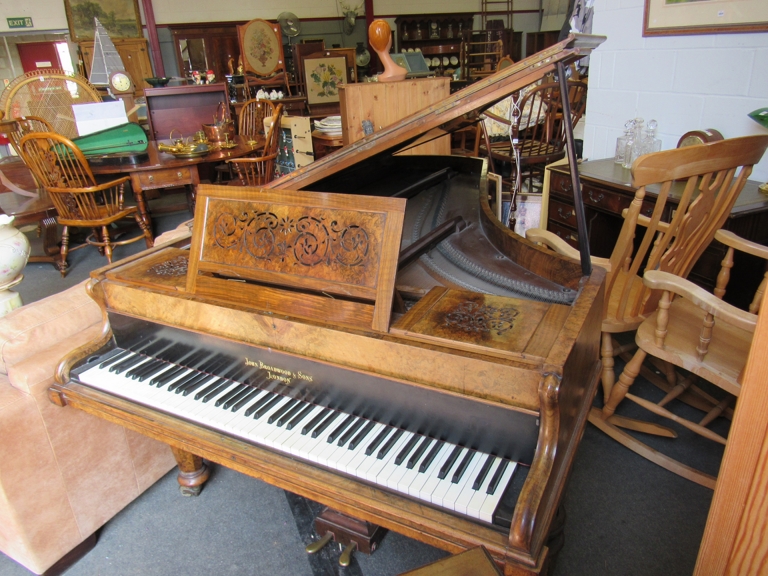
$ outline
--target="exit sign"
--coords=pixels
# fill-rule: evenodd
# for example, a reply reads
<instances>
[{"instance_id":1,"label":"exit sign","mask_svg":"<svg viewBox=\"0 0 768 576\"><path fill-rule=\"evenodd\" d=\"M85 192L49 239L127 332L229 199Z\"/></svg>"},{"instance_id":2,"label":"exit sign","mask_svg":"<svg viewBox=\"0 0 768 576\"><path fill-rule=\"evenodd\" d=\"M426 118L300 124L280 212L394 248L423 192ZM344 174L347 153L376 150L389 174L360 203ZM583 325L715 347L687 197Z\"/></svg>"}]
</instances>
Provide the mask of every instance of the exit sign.
<instances>
[{"instance_id":1,"label":"exit sign","mask_svg":"<svg viewBox=\"0 0 768 576\"><path fill-rule=\"evenodd\" d=\"M7 18L7 23L9 28L30 28L34 27L33 22L31 17L22 17L18 18Z\"/></svg>"}]
</instances>

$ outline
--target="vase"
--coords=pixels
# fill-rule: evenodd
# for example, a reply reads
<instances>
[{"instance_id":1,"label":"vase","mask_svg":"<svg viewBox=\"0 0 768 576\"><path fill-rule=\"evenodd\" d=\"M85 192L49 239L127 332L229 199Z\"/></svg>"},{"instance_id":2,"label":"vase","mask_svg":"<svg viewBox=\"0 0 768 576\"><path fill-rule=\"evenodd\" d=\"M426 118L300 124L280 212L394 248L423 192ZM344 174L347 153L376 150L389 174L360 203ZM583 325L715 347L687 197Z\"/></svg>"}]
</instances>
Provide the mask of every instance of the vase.
<instances>
[{"instance_id":1,"label":"vase","mask_svg":"<svg viewBox=\"0 0 768 576\"><path fill-rule=\"evenodd\" d=\"M12 225L14 217L2 214L0 218L0 316L3 316L15 308L20 307L22 303L19 294L9 289L20 283L23 278L21 272L27 263L30 251L30 245L26 236Z\"/></svg>"}]
</instances>

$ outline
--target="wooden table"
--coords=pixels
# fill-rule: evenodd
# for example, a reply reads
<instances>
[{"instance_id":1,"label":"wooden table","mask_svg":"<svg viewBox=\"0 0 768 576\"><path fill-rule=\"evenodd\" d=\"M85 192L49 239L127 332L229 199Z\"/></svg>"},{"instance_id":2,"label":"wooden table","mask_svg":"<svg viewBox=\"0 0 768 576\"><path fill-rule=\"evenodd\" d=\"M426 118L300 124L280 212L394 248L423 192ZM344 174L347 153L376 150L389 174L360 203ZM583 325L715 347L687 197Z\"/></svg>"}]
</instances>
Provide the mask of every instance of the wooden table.
<instances>
[{"instance_id":1,"label":"wooden table","mask_svg":"<svg viewBox=\"0 0 768 576\"><path fill-rule=\"evenodd\" d=\"M335 151L343 146L343 139L341 135L332 135L326 134L318 130L313 130L311 134L314 154L314 159L317 160Z\"/></svg>"},{"instance_id":2,"label":"wooden table","mask_svg":"<svg viewBox=\"0 0 768 576\"><path fill-rule=\"evenodd\" d=\"M0 186L0 212L14 217L14 226L19 227L31 224L39 224L42 239L43 255L30 255L28 262L37 263L52 263L61 271L60 249L58 243L58 228L56 220L57 213L45 189L38 189L30 171L18 157L0 160L0 168L9 181L23 189L37 193L36 198L23 196Z\"/></svg>"},{"instance_id":3,"label":"wooden table","mask_svg":"<svg viewBox=\"0 0 768 576\"><path fill-rule=\"evenodd\" d=\"M194 187L200 184L199 165L219 163L227 159L245 156L263 147L264 137L250 140L238 135L235 139L236 147L225 150L217 150L201 157L184 159L176 157L169 153L159 152L157 148L158 141L150 141L148 147L149 159L139 164L109 165L97 165L91 162L91 167L95 175L129 175L139 212L146 223L151 226L151 220L144 192L151 190L159 190L182 186L191 186L190 208L194 207ZM165 144L171 143L165 140Z\"/></svg>"},{"instance_id":4,"label":"wooden table","mask_svg":"<svg viewBox=\"0 0 768 576\"><path fill-rule=\"evenodd\" d=\"M590 253L595 256L610 257L623 223L622 210L629 207L635 193L631 183L631 172L614 163L613 158L582 162L579 166L589 239ZM723 227L748 240L768 246L768 196L758 190L759 182L748 180ZM574 247L578 247L578 240L571 182L568 164L548 168L551 174L547 229L561 237ZM737 253L736 262L725 300L740 307L749 302L762 278L764 267L762 260L750 255ZM726 248L714 239L692 270L689 279L711 291L714 286ZM650 217L655 205L658 188L649 185L641 213ZM668 221L677 205L676 193L673 188L663 219Z\"/></svg>"}]
</instances>

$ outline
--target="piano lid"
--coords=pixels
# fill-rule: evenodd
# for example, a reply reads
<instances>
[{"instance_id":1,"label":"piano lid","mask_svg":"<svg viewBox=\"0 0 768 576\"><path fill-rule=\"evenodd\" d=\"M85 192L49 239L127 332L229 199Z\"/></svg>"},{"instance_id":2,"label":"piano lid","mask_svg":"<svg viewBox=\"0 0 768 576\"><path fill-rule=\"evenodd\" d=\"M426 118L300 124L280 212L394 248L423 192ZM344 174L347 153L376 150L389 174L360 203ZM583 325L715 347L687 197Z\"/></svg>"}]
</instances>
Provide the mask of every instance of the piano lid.
<instances>
[{"instance_id":1,"label":"piano lid","mask_svg":"<svg viewBox=\"0 0 768 576\"><path fill-rule=\"evenodd\" d=\"M333 153L305 167L299 169L267 184L265 188L286 189L309 189L313 183L373 157L393 154L419 145L476 123L484 111L511 94L540 79L557 68L558 63L568 65L589 54L607 38L603 36L572 34L566 39L503 70L474 83L443 100Z\"/></svg>"}]
</instances>

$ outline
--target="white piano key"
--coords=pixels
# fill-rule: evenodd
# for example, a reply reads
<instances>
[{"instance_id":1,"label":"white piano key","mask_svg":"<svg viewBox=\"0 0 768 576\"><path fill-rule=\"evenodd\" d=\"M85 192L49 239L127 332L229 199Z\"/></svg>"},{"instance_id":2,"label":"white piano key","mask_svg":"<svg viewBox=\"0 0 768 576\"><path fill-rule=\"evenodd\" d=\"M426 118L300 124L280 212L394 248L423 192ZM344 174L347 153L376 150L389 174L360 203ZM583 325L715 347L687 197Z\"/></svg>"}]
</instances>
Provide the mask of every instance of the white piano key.
<instances>
[{"instance_id":1,"label":"white piano key","mask_svg":"<svg viewBox=\"0 0 768 576\"><path fill-rule=\"evenodd\" d=\"M443 500L445 507L452 510L456 510L457 502L469 484L470 491L476 475L484 460L485 455L475 451L471 461L465 470L460 480L456 483L450 486ZM463 508L466 509L466 503Z\"/></svg>"},{"instance_id":2,"label":"white piano key","mask_svg":"<svg viewBox=\"0 0 768 576\"><path fill-rule=\"evenodd\" d=\"M386 480L390 474L394 472L396 468L395 461L398 453L407 442L413 435L413 433L405 431L400 436L384 457L383 459L379 460L377 455L377 462L382 462L381 466L374 465L369 471L370 475L375 467L376 469L374 480L379 485L386 486Z\"/></svg>"},{"instance_id":3,"label":"white piano key","mask_svg":"<svg viewBox=\"0 0 768 576\"><path fill-rule=\"evenodd\" d=\"M454 445L446 442L442 446L430 465L423 473L419 473L409 487L408 494L428 502L431 501L431 494L439 480L437 476L440 469L445 461L453 450Z\"/></svg>"},{"instance_id":4,"label":"white piano key","mask_svg":"<svg viewBox=\"0 0 768 576\"><path fill-rule=\"evenodd\" d=\"M464 457L467 451L466 447L462 447L458 456L443 479L439 479L434 491L431 493L431 502L439 506L445 507L443 500L452 484L451 483L453 472L459 465L461 461Z\"/></svg>"},{"instance_id":5,"label":"white piano key","mask_svg":"<svg viewBox=\"0 0 768 576\"><path fill-rule=\"evenodd\" d=\"M467 507L466 514L472 517L479 518L481 507L487 496L486 490L492 479L499 465L502 461L501 457L496 457L488 471L488 472L482 484L477 490L473 490L474 494L472 495Z\"/></svg>"},{"instance_id":6,"label":"white piano key","mask_svg":"<svg viewBox=\"0 0 768 576\"><path fill-rule=\"evenodd\" d=\"M376 423L363 441L361 441L355 449L350 451L350 457L343 459L339 462L339 469L349 474L359 476L359 469L366 459L375 459L375 455L366 455L366 450L371 441L379 434L381 430L385 428L385 425L381 423Z\"/></svg>"},{"instance_id":7,"label":"white piano key","mask_svg":"<svg viewBox=\"0 0 768 576\"><path fill-rule=\"evenodd\" d=\"M480 509L479 519L492 524L493 513L496 509L500 500L504 493L508 485L517 466L515 462L510 461L507 466L503 474L493 495L487 495Z\"/></svg>"}]
</instances>

